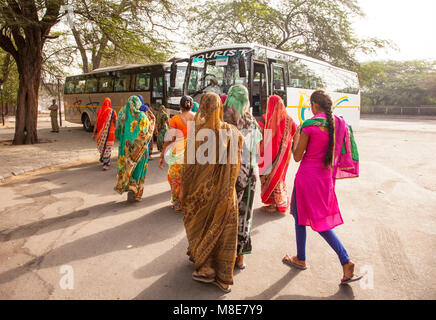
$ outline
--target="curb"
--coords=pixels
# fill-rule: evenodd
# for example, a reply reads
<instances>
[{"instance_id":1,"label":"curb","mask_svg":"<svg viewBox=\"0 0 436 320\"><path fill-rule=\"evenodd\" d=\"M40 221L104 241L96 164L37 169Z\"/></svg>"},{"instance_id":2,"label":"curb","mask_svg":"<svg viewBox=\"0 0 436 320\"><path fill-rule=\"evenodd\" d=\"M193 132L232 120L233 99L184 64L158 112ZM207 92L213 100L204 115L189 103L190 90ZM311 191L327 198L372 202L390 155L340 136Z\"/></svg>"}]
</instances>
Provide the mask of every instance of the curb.
<instances>
[{"instance_id":1,"label":"curb","mask_svg":"<svg viewBox=\"0 0 436 320\"><path fill-rule=\"evenodd\" d=\"M73 159L75 160L64 159L59 161L48 163L45 165L36 165L33 167L29 169L19 169L3 175L0 175L0 183L6 183L10 178L19 176L23 174L33 172L38 170L43 169L54 167L60 165L64 165L70 163L84 162L89 161L93 161L94 158L84 158L82 159Z\"/></svg>"}]
</instances>

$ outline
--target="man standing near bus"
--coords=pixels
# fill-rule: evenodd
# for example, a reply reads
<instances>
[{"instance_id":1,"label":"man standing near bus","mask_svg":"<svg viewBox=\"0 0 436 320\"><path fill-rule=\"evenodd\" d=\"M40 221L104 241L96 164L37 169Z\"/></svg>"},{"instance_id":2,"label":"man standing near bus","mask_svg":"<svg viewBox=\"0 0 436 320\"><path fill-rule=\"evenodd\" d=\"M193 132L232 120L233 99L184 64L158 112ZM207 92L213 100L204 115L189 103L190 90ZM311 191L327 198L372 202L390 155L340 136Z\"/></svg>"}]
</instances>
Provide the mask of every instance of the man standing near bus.
<instances>
[{"instance_id":1,"label":"man standing near bus","mask_svg":"<svg viewBox=\"0 0 436 320\"><path fill-rule=\"evenodd\" d=\"M57 113L58 107L58 106L56 103L56 99L53 99L52 101L52 105L47 108L51 111L50 112L51 121L52 131L50 132L54 132L59 133L59 128L57 119L58 111Z\"/></svg>"}]
</instances>

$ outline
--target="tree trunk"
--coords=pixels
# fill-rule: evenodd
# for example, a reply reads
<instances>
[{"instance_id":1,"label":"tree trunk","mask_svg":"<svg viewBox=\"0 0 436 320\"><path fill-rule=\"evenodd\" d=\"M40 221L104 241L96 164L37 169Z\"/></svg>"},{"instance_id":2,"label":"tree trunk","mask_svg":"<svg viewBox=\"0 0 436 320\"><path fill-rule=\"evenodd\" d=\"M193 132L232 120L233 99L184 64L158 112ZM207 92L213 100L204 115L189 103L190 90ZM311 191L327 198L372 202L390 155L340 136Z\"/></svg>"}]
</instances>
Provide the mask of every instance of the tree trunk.
<instances>
[{"instance_id":1,"label":"tree trunk","mask_svg":"<svg viewBox=\"0 0 436 320\"><path fill-rule=\"evenodd\" d=\"M38 105L38 98L42 63L41 52L37 53L36 50L29 50L30 56L23 54L18 65L19 75L19 85L17 101L15 133L13 144L17 145L24 144L33 144L38 142L37 129Z\"/></svg>"},{"instance_id":2,"label":"tree trunk","mask_svg":"<svg viewBox=\"0 0 436 320\"><path fill-rule=\"evenodd\" d=\"M89 66L88 59L85 48L84 47L78 31L73 27L72 30L73 35L75 39L77 46L81 55L83 65L82 66L83 71L84 73L88 73L89 71Z\"/></svg>"}]
</instances>

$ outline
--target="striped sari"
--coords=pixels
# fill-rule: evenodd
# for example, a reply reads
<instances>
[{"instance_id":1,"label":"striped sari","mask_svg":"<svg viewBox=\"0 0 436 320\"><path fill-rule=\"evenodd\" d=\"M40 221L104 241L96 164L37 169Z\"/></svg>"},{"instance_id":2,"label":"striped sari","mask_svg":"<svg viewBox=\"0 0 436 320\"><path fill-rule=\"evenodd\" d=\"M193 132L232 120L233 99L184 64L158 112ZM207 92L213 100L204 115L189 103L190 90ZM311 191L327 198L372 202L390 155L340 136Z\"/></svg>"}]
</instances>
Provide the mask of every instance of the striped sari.
<instances>
[{"instance_id":1,"label":"striped sari","mask_svg":"<svg viewBox=\"0 0 436 320\"><path fill-rule=\"evenodd\" d=\"M115 124L117 117L116 111L111 108L111 101L109 98L105 98L102 105L101 109L97 113L97 137L96 135L97 148L100 154L100 159L98 160L104 164L102 165L110 165L111 152L114 144L115 138L114 130L115 132Z\"/></svg>"}]
</instances>

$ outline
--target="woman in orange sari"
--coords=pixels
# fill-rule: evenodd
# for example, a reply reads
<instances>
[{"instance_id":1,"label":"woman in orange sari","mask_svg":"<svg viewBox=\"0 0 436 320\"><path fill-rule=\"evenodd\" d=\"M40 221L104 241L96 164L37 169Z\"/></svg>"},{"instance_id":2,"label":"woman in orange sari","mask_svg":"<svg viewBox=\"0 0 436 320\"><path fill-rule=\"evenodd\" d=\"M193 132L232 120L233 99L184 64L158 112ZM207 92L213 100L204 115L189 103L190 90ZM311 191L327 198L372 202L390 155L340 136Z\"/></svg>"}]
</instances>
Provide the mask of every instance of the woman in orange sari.
<instances>
[{"instance_id":1,"label":"woman in orange sari","mask_svg":"<svg viewBox=\"0 0 436 320\"><path fill-rule=\"evenodd\" d=\"M194 264L195 271L192 275L194 280L206 283L212 283L218 286L224 292L230 292L230 287L233 283L233 271L235 264L237 252L238 226L238 201L236 193L236 182L241 165L241 153L243 141L243 137L236 127L223 121L223 106L219 96L212 92L203 94L200 103L200 107L195 116L195 131L189 134L182 172L182 201L183 217L188 243L188 256ZM207 140L197 141L198 137L207 134ZM191 149L195 159L188 161Z\"/></svg>"},{"instance_id":2,"label":"woman in orange sari","mask_svg":"<svg viewBox=\"0 0 436 320\"><path fill-rule=\"evenodd\" d=\"M194 115L191 111L193 104L193 99L189 96L182 96L180 103L180 107L181 113L172 117L169 122L169 138L164 144L162 148L159 164L159 167L162 169L167 147L172 143L173 144L169 154L167 155L166 159L169 166L168 173L168 181L170 185L172 193L171 196L171 202L175 211L180 212L181 210L180 194L181 190L181 172L188 131L188 122L194 120Z\"/></svg>"},{"instance_id":3,"label":"woman in orange sari","mask_svg":"<svg viewBox=\"0 0 436 320\"><path fill-rule=\"evenodd\" d=\"M277 212L286 213L290 204L290 200L287 194L286 182L285 181L288 167L292 154L292 143L293 137L296 131L296 125L292 119L287 113L282 98L276 95L269 97L266 115L264 115L264 122L258 122L262 129L263 139L260 144L260 149L261 157L259 165L259 171L261 183L261 196L262 202L266 205L262 208L269 212Z\"/></svg>"},{"instance_id":4,"label":"woman in orange sari","mask_svg":"<svg viewBox=\"0 0 436 320\"><path fill-rule=\"evenodd\" d=\"M103 170L107 170L110 163L111 154L112 148L114 144L115 138L115 124L117 119L117 115L115 111L111 107L111 101L109 98L105 98L102 105L100 109L97 113L97 122L94 127L93 138L94 140L96 136L97 148L100 153L100 157L99 161L103 163Z\"/></svg>"}]
</instances>

